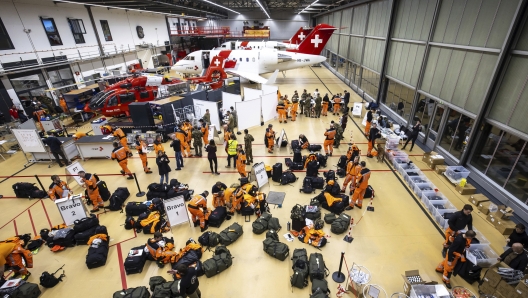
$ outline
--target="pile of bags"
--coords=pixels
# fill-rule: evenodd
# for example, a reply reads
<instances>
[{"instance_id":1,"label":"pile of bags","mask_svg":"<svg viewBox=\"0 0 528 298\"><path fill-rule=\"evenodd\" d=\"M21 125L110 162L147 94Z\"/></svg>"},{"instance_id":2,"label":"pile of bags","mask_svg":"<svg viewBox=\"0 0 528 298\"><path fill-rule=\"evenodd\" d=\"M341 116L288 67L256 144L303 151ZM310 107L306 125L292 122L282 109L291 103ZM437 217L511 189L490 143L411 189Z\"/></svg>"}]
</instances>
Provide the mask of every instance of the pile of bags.
<instances>
[{"instance_id":1,"label":"pile of bags","mask_svg":"<svg viewBox=\"0 0 528 298\"><path fill-rule=\"evenodd\" d=\"M173 198L179 196L183 196L185 201L189 201L194 191L189 189L189 185L181 183L176 179L171 179L169 184L150 183L147 188L147 192L146 196L149 201L155 198L159 198L163 200Z\"/></svg>"},{"instance_id":2,"label":"pile of bags","mask_svg":"<svg viewBox=\"0 0 528 298\"><path fill-rule=\"evenodd\" d=\"M311 298L328 298L330 291L328 288L328 284L325 278L329 275L328 270L324 262L323 256L318 253L312 253L308 259L306 249L295 249L292 258L292 263L293 274L290 279L291 286L302 289L308 285L308 276L313 285L311 291L312 293Z\"/></svg>"}]
</instances>

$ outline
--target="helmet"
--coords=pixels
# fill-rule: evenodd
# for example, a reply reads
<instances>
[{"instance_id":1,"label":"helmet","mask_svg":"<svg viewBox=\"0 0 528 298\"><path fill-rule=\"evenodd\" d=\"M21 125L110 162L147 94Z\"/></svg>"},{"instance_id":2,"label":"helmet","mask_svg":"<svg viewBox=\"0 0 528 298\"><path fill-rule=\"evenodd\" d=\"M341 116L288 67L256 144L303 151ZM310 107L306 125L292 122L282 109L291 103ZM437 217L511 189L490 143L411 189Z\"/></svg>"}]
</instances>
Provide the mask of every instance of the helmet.
<instances>
[{"instance_id":1,"label":"helmet","mask_svg":"<svg viewBox=\"0 0 528 298\"><path fill-rule=\"evenodd\" d=\"M323 220L319 218L314 221L314 229L319 230L323 229L324 225L324 221Z\"/></svg>"}]
</instances>

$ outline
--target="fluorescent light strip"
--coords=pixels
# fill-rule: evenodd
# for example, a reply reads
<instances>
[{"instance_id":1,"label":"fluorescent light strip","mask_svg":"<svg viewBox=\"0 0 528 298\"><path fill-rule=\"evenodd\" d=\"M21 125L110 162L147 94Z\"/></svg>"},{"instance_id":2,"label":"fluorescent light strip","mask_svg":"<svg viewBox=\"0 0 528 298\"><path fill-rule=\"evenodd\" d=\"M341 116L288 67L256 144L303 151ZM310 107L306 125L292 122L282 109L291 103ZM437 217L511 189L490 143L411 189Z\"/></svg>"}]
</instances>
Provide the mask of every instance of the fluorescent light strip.
<instances>
[{"instance_id":1,"label":"fluorescent light strip","mask_svg":"<svg viewBox=\"0 0 528 298\"><path fill-rule=\"evenodd\" d=\"M313 2L298 13L299 14L303 13L303 12L311 6L317 3L319 0L317 0Z\"/></svg>"},{"instance_id":2,"label":"fluorescent light strip","mask_svg":"<svg viewBox=\"0 0 528 298\"><path fill-rule=\"evenodd\" d=\"M183 16L178 14L166 13L153 11L136 9L119 7L111 6L107 5L91 4L87 4L79 2L64 0L54 0L54 2L59 2L73 4L85 5L92 6L108 8L125 10L130 11L146 12L151 13L177 17L182 18L186 18L203 19L203 17L191 16L187 15ZM214 13L200 10L192 8L182 7L180 8L186 9L213 14L216 14Z\"/></svg>"},{"instance_id":3,"label":"fluorescent light strip","mask_svg":"<svg viewBox=\"0 0 528 298\"><path fill-rule=\"evenodd\" d=\"M267 11L266 11L262 5L259 0L255 0L267 16L269 18L271 18Z\"/></svg>"},{"instance_id":4,"label":"fluorescent light strip","mask_svg":"<svg viewBox=\"0 0 528 298\"><path fill-rule=\"evenodd\" d=\"M231 9L218 4L207 0L201 0L207 3L211 4L226 10L233 12L237 14L241 14L240 13Z\"/></svg>"}]
</instances>

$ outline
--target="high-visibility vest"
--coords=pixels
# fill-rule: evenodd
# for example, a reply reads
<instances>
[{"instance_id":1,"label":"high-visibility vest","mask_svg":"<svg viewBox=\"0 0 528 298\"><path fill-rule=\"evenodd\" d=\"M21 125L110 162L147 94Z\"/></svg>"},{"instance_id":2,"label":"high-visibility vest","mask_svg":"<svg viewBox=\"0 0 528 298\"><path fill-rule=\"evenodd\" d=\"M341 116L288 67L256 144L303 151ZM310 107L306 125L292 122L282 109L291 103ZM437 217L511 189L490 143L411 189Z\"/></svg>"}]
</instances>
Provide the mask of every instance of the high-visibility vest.
<instances>
[{"instance_id":1,"label":"high-visibility vest","mask_svg":"<svg viewBox=\"0 0 528 298\"><path fill-rule=\"evenodd\" d=\"M226 152L230 155L236 155L237 153L237 148L238 142L235 140L232 140L228 141L228 152Z\"/></svg>"}]
</instances>

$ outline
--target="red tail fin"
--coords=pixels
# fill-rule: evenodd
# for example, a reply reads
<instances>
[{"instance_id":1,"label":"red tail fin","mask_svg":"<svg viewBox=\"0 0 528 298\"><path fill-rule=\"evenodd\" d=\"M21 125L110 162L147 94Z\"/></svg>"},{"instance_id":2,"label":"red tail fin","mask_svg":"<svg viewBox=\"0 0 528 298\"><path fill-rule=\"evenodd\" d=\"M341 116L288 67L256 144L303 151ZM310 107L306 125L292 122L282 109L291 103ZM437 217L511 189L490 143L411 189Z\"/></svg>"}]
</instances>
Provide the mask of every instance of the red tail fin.
<instances>
[{"instance_id":1,"label":"red tail fin","mask_svg":"<svg viewBox=\"0 0 528 298\"><path fill-rule=\"evenodd\" d=\"M198 77L190 79L192 83L197 84L204 83L209 85L211 89L217 89L223 85L223 80L227 78L227 75L224 70L224 63L225 59L220 56L214 56L211 60L210 64L204 76L202 77Z\"/></svg>"},{"instance_id":2,"label":"red tail fin","mask_svg":"<svg viewBox=\"0 0 528 298\"><path fill-rule=\"evenodd\" d=\"M311 28L305 28L301 27L287 42L291 44L300 44L309 34L313 29Z\"/></svg>"},{"instance_id":3,"label":"red tail fin","mask_svg":"<svg viewBox=\"0 0 528 298\"><path fill-rule=\"evenodd\" d=\"M325 24L319 24L310 32L299 46L297 52L305 54L319 55L334 32L338 28Z\"/></svg>"}]
</instances>

